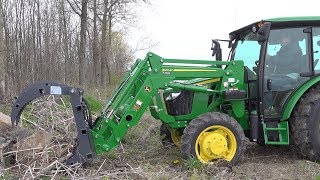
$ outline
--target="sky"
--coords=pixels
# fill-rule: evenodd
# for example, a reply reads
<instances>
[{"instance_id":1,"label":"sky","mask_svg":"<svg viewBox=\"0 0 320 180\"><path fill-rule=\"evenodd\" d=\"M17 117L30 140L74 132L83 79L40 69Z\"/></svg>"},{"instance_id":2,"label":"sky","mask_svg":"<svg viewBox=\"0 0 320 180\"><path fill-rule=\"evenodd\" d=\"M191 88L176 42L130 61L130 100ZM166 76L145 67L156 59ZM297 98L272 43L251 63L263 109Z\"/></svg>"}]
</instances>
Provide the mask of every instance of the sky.
<instances>
[{"instance_id":1,"label":"sky","mask_svg":"<svg viewBox=\"0 0 320 180\"><path fill-rule=\"evenodd\" d=\"M228 34L233 31L249 24L265 19L277 17L298 16L320 16L319 11L320 1L314 0L297 1L283 0L256 1L252 0L192 0L150 0L151 5L143 5L138 8L138 26L129 30L129 43L134 49L138 43L140 47L149 42L157 45L149 49L136 52L135 56L142 59L149 50L165 58L192 59L214 59L211 56L211 39L228 39ZM225 59L229 50L226 45L222 45L223 51L223 59Z\"/></svg>"}]
</instances>

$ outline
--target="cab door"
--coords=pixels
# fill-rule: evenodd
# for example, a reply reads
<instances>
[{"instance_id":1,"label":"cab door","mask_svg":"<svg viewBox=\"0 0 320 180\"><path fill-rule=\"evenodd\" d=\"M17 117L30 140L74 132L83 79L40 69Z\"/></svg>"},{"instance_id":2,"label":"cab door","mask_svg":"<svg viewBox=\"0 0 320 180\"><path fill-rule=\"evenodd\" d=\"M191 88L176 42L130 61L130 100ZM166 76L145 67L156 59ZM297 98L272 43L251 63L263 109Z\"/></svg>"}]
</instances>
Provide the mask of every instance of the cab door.
<instances>
[{"instance_id":1,"label":"cab door","mask_svg":"<svg viewBox=\"0 0 320 180\"><path fill-rule=\"evenodd\" d=\"M281 117L282 110L286 101L295 90L306 81L310 79L309 77L302 77L300 73L310 72L308 49L309 45L308 35L304 32L305 26L300 28L272 29L270 30L268 42L267 42L265 59L263 81L263 111L265 118L272 117Z\"/></svg>"}]
</instances>

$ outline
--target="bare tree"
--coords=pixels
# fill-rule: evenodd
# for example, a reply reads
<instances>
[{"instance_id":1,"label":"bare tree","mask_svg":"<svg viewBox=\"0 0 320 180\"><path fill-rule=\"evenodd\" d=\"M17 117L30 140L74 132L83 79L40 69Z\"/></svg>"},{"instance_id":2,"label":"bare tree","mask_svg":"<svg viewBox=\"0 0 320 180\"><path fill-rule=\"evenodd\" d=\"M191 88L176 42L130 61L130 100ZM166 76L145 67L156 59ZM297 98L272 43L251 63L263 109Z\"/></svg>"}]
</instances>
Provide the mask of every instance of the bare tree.
<instances>
[{"instance_id":1,"label":"bare tree","mask_svg":"<svg viewBox=\"0 0 320 180\"><path fill-rule=\"evenodd\" d=\"M107 49L107 48L110 48L105 46L107 46L107 41L106 43L107 37L107 20L108 14L109 0L104 0L104 10L102 22L102 31L101 48L101 85L102 87L106 87L107 83L108 83L111 81L107 82L107 76L109 76L108 70L108 66L107 57L108 56Z\"/></svg>"},{"instance_id":2,"label":"bare tree","mask_svg":"<svg viewBox=\"0 0 320 180\"><path fill-rule=\"evenodd\" d=\"M0 100L3 100L5 93L6 93L5 84L6 70L5 72L6 60L6 48L4 38L4 31L3 33L4 27L4 21L3 14L1 13L0 24ZM3 12L2 4L2 0L0 0L0 12L2 12Z\"/></svg>"},{"instance_id":3,"label":"bare tree","mask_svg":"<svg viewBox=\"0 0 320 180\"><path fill-rule=\"evenodd\" d=\"M70 67L70 65L69 49L68 40L69 42L67 27L67 18L65 12L65 2L64 0L60 0L60 5L62 17L62 23L63 29L62 27L63 35L63 39L64 57L64 81L66 84L68 75L69 74L68 67Z\"/></svg>"},{"instance_id":4,"label":"bare tree","mask_svg":"<svg viewBox=\"0 0 320 180\"><path fill-rule=\"evenodd\" d=\"M85 61L86 47L85 49L86 43L86 39L87 21L87 12L88 0L82 0L82 5L80 18L81 20L80 39L79 55L79 85L83 85L85 80L85 73L84 69L85 65Z\"/></svg>"},{"instance_id":5,"label":"bare tree","mask_svg":"<svg viewBox=\"0 0 320 180\"><path fill-rule=\"evenodd\" d=\"M98 38L99 38L98 35L97 18L98 18L97 7L97 0L93 0L93 34L92 51L93 67L92 72L93 70L94 82L97 87L98 87L100 78L99 79L100 73L100 67L101 69L99 62L101 61L99 61Z\"/></svg>"},{"instance_id":6,"label":"bare tree","mask_svg":"<svg viewBox=\"0 0 320 180\"><path fill-rule=\"evenodd\" d=\"M125 64L132 60L132 49L127 45L124 28L121 24L132 23L130 19L135 17L129 15L134 6L128 5L138 3L134 0L95 0L91 1L85 0L55 0L51 1L47 0L0 0L0 99L3 94L11 95L16 95L23 87L36 81L49 80L71 84L80 84L81 86L92 85L98 86L100 83L104 88L110 83L111 77L111 73L121 73L125 68Z\"/></svg>"}]
</instances>

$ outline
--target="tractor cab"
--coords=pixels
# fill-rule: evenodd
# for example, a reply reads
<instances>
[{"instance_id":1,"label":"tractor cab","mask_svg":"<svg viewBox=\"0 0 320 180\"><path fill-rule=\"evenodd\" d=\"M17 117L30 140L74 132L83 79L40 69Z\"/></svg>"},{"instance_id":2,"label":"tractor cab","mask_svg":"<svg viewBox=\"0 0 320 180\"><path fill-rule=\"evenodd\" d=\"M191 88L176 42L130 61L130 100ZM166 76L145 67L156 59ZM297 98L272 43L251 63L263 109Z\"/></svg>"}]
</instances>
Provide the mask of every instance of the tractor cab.
<instances>
[{"instance_id":1,"label":"tractor cab","mask_svg":"<svg viewBox=\"0 0 320 180\"><path fill-rule=\"evenodd\" d=\"M320 57L319 47L320 35L319 18L314 17L309 20L296 18L282 18L272 19L255 23L230 33L231 49L229 60L243 60L245 67L245 78L249 85L249 100L253 108L252 110L256 110L264 121L277 121L287 119L290 106L289 101L295 94L304 84L317 75L320 69L318 62Z\"/></svg>"}]
</instances>

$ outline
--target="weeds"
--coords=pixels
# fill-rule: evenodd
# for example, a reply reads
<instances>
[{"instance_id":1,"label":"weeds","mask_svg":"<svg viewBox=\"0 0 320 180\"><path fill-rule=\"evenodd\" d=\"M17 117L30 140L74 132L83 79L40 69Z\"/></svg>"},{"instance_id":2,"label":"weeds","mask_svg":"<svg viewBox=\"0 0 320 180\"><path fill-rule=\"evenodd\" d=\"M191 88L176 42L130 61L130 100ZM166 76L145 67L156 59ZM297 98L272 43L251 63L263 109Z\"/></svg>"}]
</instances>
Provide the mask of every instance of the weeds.
<instances>
[{"instance_id":1,"label":"weeds","mask_svg":"<svg viewBox=\"0 0 320 180\"><path fill-rule=\"evenodd\" d=\"M1 112L7 115L10 114L11 110L11 104L9 103L5 103L7 104L0 104L0 112Z\"/></svg>"},{"instance_id":2,"label":"weeds","mask_svg":"<svg viewBox=\"0 0 320 180\"><path fill-rule=\"evenodd\" d=\"M2 174L0 172L0 180L7 180L14 179L14 177L8 172L6 172Z\"/></svg>"},{"instance_id":3,"label":"weeds","mask_svg":"<svg viewBox=\"0 0 320 180\"><path fill-rule=\"evenodd\" d=\"M189 157L189 158L185 160L184 165L184 167L188 170L192 170L190 171L197 170L202 170L204 168L204 164L203 164L195 157Z\"/></svg>"}]
</instances>

